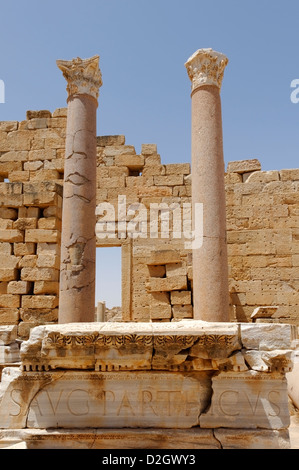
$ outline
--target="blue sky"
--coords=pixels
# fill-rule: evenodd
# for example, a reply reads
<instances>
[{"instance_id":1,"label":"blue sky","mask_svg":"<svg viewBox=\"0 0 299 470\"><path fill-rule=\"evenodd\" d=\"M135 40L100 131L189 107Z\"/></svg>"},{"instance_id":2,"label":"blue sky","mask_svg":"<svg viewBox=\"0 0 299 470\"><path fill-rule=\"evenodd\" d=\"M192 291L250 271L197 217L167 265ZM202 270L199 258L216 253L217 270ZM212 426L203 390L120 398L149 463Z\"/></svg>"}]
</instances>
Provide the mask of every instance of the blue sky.
<instances>
[{"instance_id":1,"label":"blue sky","mask_svg":"<svg viewBox=\"0 0 299 470\"><path fill-rule=\"evenodd\" d=\"M1 0L0 57L0 78L5 82L5 103L0 104L0 120L24 120L27 109L55 109L66 105L66 83L56 64L56 59L70 59L78 56L85 58L99 53L103 82L100 92L98 112L98 135L124 134L128 145L134 145L138 154L142 143L156 143L163 163L178 162L190 162L190 141L191 115L190 82L183 63L199 48L210 47L227 55L229 63L226 69L221 93L222 103L225 162L258 157L264 170L298 168L299 126L299 105L291 102L291 81L299 77L299 1L241 0L87 0L53 0L49 2L42 0L17 0L10 2Z\"/></svg>"}]
</instances>

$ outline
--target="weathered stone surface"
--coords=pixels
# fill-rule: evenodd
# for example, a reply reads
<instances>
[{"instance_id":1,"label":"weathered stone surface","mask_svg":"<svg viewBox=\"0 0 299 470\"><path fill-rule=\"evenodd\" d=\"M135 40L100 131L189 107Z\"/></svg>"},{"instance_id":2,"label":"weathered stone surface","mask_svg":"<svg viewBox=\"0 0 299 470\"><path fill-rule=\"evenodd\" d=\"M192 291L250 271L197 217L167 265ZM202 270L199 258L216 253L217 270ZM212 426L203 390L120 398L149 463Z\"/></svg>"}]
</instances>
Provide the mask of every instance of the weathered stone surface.
<instances>
[{"instance_id":1,"label":"weathered stone surface","mask_svg":"<svg viewBox=\"0 0 299 470\"><path fill-rule=\"evenodd\" d=\"M290 424L288 408L287 382L283 375L272 375L251 371L240 373L230 373L232 372L221 373L213 378L213 394L210 409L200 417L200 427L207 428L248 428L281 429L287 428Z\"/></svg>"},{"instance_id":2,"label":"weathered stone surface","mask_svg":"<svg viewBox=\"0 0 299 470\"><path fill-rule=\"evenodd\" d=\"M289 433L287 429L277 430L264 430L256 429L258 430L237 429L239 431L227 429L215 429L214 432L215 438L220 442L223 449L286 449L290 449L290 444Z\"/></svg>"},{"instance_id":3,"label":"weathered stone surface","mask_svg":"<svg viewBox=\"0 0 299 470\"><path fill-rule=\"evenodd\" d=\"M17 326L15 325L0 325L0 346L7 345L8 345L15 341L17 337Z\"/></svg>"},{"instance_id":4,"label":"weathered stone surface","mask_svg":"<svg viewBox=\"0 0 299 470\"><path fill-rule=\"evenodd\" d=\"M40 372L24 373L7 368L3 372L2 392L7 387L2 401L0 413L2 428L50 428L62 427L67 428L84 428L88 427L99 428L147 427L168 428L189 428L197 425L199 415L206 406L210 392L210 377L204 372L185 375L173 373L147 372L114 373L58 371L50 374Z\"/></svg>"},{"instance_id":5,"label":"weathered stone surface","mask_svg":"<svg viewBox=\"0 0 299 470\"><path fill-rule=\"evenodd\" d=\"M229 173L233 172L238 173L244 173L256 171L261 170L261 163L256 159L252 159L248 160L244 160L229 162L228 166L227 167L227 172Z\"/></svg>"},{"instance_id":6,"label":"weathered stone surface","mask_svg":"<svg viewBox=\"0 0 299 470\"><path fill-rule=\"evenodd\" d=\"M195 428L186 430L176 429L110 429L62 430L36 430L32 429L16 430L4 430L0 431L0 447L8 448L29 449L153 449L220 449L221 446L218 440L214 438L212 430ZM190 462L194 462L191 457Z\"/></svg>"},{"instance_id":7,"label":"weathered stone surface","mask_svg":"<svg viewBox=\"0 0 299 470\"><path fill-rule=\"evenodd\" d=\"M263 324L241 324L241 337L243 346L247 349L269 350L282 349L288 349L292 347L292 343L296 338L296 330L295 326L286 324L282 325L280 324L267 323Z\"/></svg>"}]
</instances>

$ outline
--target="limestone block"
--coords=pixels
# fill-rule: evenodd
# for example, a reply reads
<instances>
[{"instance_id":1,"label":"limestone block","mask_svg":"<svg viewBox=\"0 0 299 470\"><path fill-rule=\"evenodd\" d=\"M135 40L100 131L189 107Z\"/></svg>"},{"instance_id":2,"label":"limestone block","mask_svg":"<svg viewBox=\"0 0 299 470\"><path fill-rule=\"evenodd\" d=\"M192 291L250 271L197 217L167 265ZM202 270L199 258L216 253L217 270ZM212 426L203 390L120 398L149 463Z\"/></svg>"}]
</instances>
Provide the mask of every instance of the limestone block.
<instances>
[{"instance_id":1,"label":"limestone block","mask_svg":"<svg viewBox=\"0 0 299 470\"><path fill-rule=\"evenodd\" d=\"M170 305L170 300L169 293L165 292L154 292L152 293L151 294L151 299L150 301L151 305ZM148 299L148 296L146 296L146 299Z\"/></svg>"},{"instance_id":2,"label":"limestone block","mask_svg":"<svg viewBox=\"0 0 299 470\"><path fill-rule=\"evenodd\" d=\"M13 221L8 219L0 219L0 229L12 229L13 227Z\"/></svg>"},{"instance_id":3,"label":"limestone block","mask_svg":"<svg viewBox=\"0 0 299 470\"><path fill-rule=\"evenodd\" d=\"M31 205L37 205L41 207L46 207L52 205L56 206L60 205L61 207L61 196L59 196L56 192L52 191L47 192L46 191L42 192L24 193L23 200L24 205L30 206Z\"/></svg>"},{"instance_id":4,"label":"limestone block","mask_svg":"<svg viewBox=\"0 0 299 470\"><path fill-rule=\"evenodd\" d=\"M0 268L0 281L2 282L9 281L17 279L18 275L18 270L14 268Z\"/></svg>"},{"instance_id":5,"label":"limestone block","mask_svg":"<svg viewBox=\"0 0 299 470\"><path fill-rule=\"evenodd\" d=\"M32 150L29 151L29 161L41 161L55 159L56 155L56 153L54 149L50 148L46 149Z\"/></svg>"},{"instance_id":6,"label":"limestone block","mask_svg":"<svg viewBox=\"0 0 299 470\"><path fill-rule=\"evenodd\" d=\"M34 294L38 295L41 294L56 294L56 296L59 292L59 284L58 282L48 281L35 281L34 286Z\"/></svg>"},{"instance_id":7,"label":"limestone block","mask_svg":"<svg viewBox=\"0 0 299 470\"><path fill-rule=\"evenodd\" d=\"M101 178L100 183L101 188L105 189L106 188L120 188L125 187L125 181L126 177L124 175L122 176L117 176L105 178Z\"/></svg>"},{"instance_id":8,"label":"limestone block","mask_svg":"<svg viewBox=\"0 0 299 470\"><path fill-rule=\"evenodd\" d=\"M0 175L6 176L12 172L17 171L21 171L22 169L22 162L16 161L10 161L6 162L0 161ZM17 184L15 183L3 183L6 184Z\"/></svg>"},{"instance_id":9,"label":"limestone block","mask_svg":"<svg viewBox=\"0 0 299 470\"><path fill-rule=\"evenodd\" d=\"M4 346L0 345L0 363L4 364L17 362L20 360L19 351L19 347L17 343L12 343L12 344Z\"/></svg>"},{"instance_id":10,"label":"limestone block","mask_svg":"<svg viewBox=\"0 0 299 470\"><path fill-rule=\"evenodd\" d=\"M65 107L63 108L58 108L52 113L52 117L54 118L59 117L67 117L67 108Z\"/></svg>"},{"instance_id":11,"label":"limestone block","mask_svg":"<svg viewBox=\"0 0 299 470\"><path fill-rule=\"evenodd\" d=\"M36 252L38 256L41 255L47 254L52 255L60 255L60 248L58 244L54 243L51 243L43 242L41 243L37 243L37 245Z\"/></svg>"},{"instance_id":12,"label":"limestone block","mask_svg":"<svg viewBox=\"0 0 299 470\"><path fill-rule=\"evenodd\" d=\"M171 306L166 304L151 304L150 307L150 313L151 319L160 319L165 318L170 319L172 315Z\"/></svg>"},{"instance_id":13,"label":"limestone block","mask_svg":"<svg viewBox=\"0 0 299 470\"><path fill-rule=\"evenodd\" d=\"M11 255L3 254L1 256L1 264L3 268L11 268L13 269L18 267L18 264L20 260L20 257L15 256Z\"/></svg>"},{"instance_id":14,"label":"limestone block","mask_svg":"<svg viewBox=\"0 0 299 470\"><path fill-rule=\"evenodd\" d=\"M288 349L292 348L293 341L296 339L296 330L295 325L266 323L260 324L245 324L240 324L241 342L246 349L266 350L267 351L279 349Z\"/></svg>"},{"instance_id":15,"label":"limestone block","mask_svg":"<svg viewBox=\"0 0 299 470\"><path fill-rule=\"evenodd\" d=\"M278 173L280 173L280 177L282 181L294 181L299 180L299 169L285 169L287 170L282 170Z\"/></svg>"},{"instance_id":16,"label":"limestone block","mask_svg":"<svg viewBox=\"0 0 299 470\"><path fill-rule=\"evenodd\" d=\"M144 155L148 156L149 155L157 154L157 145L155 144L142 144L141 149L141 154Z\"/></svg>"},{"instance_id":17,"label":"limestone block","mask_svg":"<svg viewBox=\"0 0 299 470\"><path fill-rule=\"evenodd\" d=\"M251 173L250 173L246 181L246 182L250 183L255 182L261 182L268 183L274 181L279 181L279 172L277 171L255 171Z\"/></svg>"},{"instance_id":18,"label":"limestone block","mask_svg":"<svg viewBox=\"0 0 299 470\"><path fill-rule=\"evenodd\" d=\"M36 266L41 268L46 267L58 269L60 268L60 259L57 255L43 254L39 254L37 258Z\"/></svg>"},{"instance_id":19,"label":"limestone block","mask_svg":"<svg viewBox=\"0 0 299 470\"><path fill-rule=\"evenodd\" d=\"M179 320L185 318L193 318L193 309L192 305L173 305L172 308L173 319Z\"/></svg>"},{"instance_id":20,"label":"limestone block","mask_svg":"<svg viewBox=\"0 0 299 470\"><path fill-rule=\"evenodd\" d=\"M0 325L0 344L1 346L8 345L14 342L17 338L17 326L15 325Z\"/></svg>"},{"instance_id":21,"label":"limestone block","mask_svg":"<svg viewBox=\"0 0 299 470\"><path fill-rule=\"evenodd\" d=\"M253 159L249 160L245 160L229 162L227 168L227 173L233 173L231 172L239 173L243 173L261 170L261 163L256 159Z\"/></svg>"},{"instance_id":22,"label":"limestone block","mask_svg":"<svg viewBox=\"0 0 299 470\"><path fill-rule=\"evenodd\" d=\"M184 181L183 180L183 175L179 175L173 174L167 175L167 174L164 176L154 176L154 184L158 186L172 186L183 185Z\"/></svg>"},{"instance_id":23,"label":"limestone block","mask_svg":"<svg viewBox=\"0 0 299 470\"><path fill-rule=\"evenodd\" d=\"M175 263L180 263L181 259L180 255L177 251L173 250L156 250L151 253L150 259L147 260L147 265L163 265Z\"/></svg>"},{"instance_id":24,"label":"limestone block","mask_svg":"<svg viewBox=\"0 0 299 470\"><path fill-rule=\"evenodd\" d=\"M19 319L19 309L17 308L0 308L0 323L3 324L10 325L18 323Z\"/></svg>"},{"instance_id":25,"label":"limestone block","mask_svg":"<svg viewBox=\"0 0 299 470\"><path fill-rule=\"evenodd\" d=\"M29 172L36 171L44 167L44 161L37 160L35 161L25 162L24 165L24 170L29 171ZM30 173L29 174L30 176Z\"/></svg>"},{"instance_id":26,"label":"limestone block","mask_svg":"<svg viewBox=\"0 0 299 470\"><path fill-rule=\"evenodd\" d=\"M59 277L59 271L55 269L51 268L22 268L21 273L21 280L34 281L58 281Z\"/></svg>"},{"instance_id":27,"label":"limestone block","mask_svg":"<svg viewBox=\"0 0 299 470\"><path fill-rule=\"evenodd\" d=\"M101 167L99 167L97 172L97 176L100 175L100 178L98 178L98 184L100 184L100 179L104 177L114 177L129 176L129 168L126 166L110 166L107 168L102 168L108 172L105 174L99 174L103 172L104 171L98 171L101 170Z\"/></svg>"},{"instance_id":28,"label":"limestone block","mask_svg":"<svg viewBox=\"0 0 299 470\"><path fill-rule=\"evenodd\" d=\"M143 168L142 173L143 176L153 176L158 175L156 176L161 176L165 175L165 166L160 164L155 164L157 165L147 165ZM153 202L155 202L154 200Z\"/></svg>"},{"instance_id":29,"label":"limestone block","mask_svg":"<svg viewBox=\"0 0 299 470\"><path fill-rule=\"evenodd\" d=\"M151 187L153 184L153 176L146 176L142 175L140 176L127 176L126 179L126 186L129 188L142 187L147 186Z\"/></svg>"},{"instance_id":30,"label":"limestone block","mask_svg":"<svg viewBox=\"0 0 299 470\"><path fill-rule=\"evenodd\" d=\"M51 112L48 110L27 110L26 114L26 118L27 120L36 119L42 119L51 118Z\"/></svg>"},{"instance_id":31,"label":"limestone block","mask_svg":"<svg viewBox=\"0 0 299 470\"><path fill-rule=\"evenodd\" d=\"M22 294L20 295L28 294L33 284L27 281L11 281L8 283L7 292L9 294Z\"/></svg>"},{"instance_id":32,"label":"limestone block","mask_svg":"<svg viewBox=\"0 0 299 470\"><path fill-rule=\"evenodd\" d=\"M166 276L169 277L179 275L185 275L187 274L187 270L185 265L182 263L174 263L168 264L167 262L166 267Z\"/></svg>"},{"instance_id":33,"label":"limestone block","mask_svg":"<svg viewBox=\"0 0 299 470\"><path fill-rule=\"evenodd\" d=\"M125 145L125 136L123 135L113 135L109 136L98 136L97 139L97 146L103 147L110 146L118 146Z\"/></svg>"},{"instance_id":34,"label":"limestone block","mask_svg":"<svg viewBox=\"0 0 299 470\"><path fill-rule=\"evenodd\" d=\"M19 230L13 229L9 230L0 230L0 240L3 242L11 242L9 243L18 242L23 242L24 236L23 232Z\"/></svg>"},{"instance_id":35,"label":"limestone block","mask_svg":"<svg viewBox=\"0 0 299 470\"><path fill-rule=\"evenodd\" d=\"M143 155L116 155L115 158L115 165L118 166L123 166L127 167L132 170L142 170L145 162L144 157Z\"/></svg>"},{"instance_id":36,"label":"limestone block","mask_svg":"<svg viewBox=\"0 0 299 470\"><path fill-rule=\"evenodd\" d=\"M18 329L18 333L20 336L20 327L25 323L32 328L41 324L57 322L58 318L58 308L20 308L20 317L22 321L19 325ZM26 333L26 339L28 339L29 333L29 329Z\"/></svg>"},{"instance_id":37,"label":"limestone block","mask_svg":"<svg viewBox=\"0 0 299 470\"><path fill-rule=\"evenodd\" d=\"M17 219L18 213L18 212L16 209L4 207L0 207L0 217L3 219L9 219L13 220Z\"/></svg>"},{"instance_id":38,"label":"limestone block","mask_svg":"<svg viewBox=\"0 0 299 470\"><path fill-rule=\"evenodd\" d=\"M8 173L8 177L10 182L20 182L29 181L30 177L30 172L27 170L21 170L17 171L12 171Z\"/></svg>"},{"instance_id":39,"label":"limestone block","mask_svg":"<svg viewBox=\"0 0 299 470\"><path fill-rule=\"evenodd\" d=\"M171 304L174 305L190 305L191 303L191 291L172 291L171 294Z\"/></svg>"},{"instance_id":40,"label":"limestone block","mask_svg":"<svg viewBox=\"0 0 299 470\"><path fill-rule=\"evenodd\" d=\"M35 218L18 218L13 224L13 228L16 229L20 230L31 229L36 229L37 223L37 219Z\"/></svg>"},{"instance_id":41,"label":"limestone block","mask_svg":"<svg viewBox=\"0 0 299 470\"><path fill-rule=\"evenodd\" d=\"M187 289L187 277L186 275L182 275L180 276L172 276L168 278L151 278L147 284L147 285L149 292L169 291L176 290L182 290Z\"/></svg>"},{"instance_id":42,"label":"limestone block","mask_svg":"<svg viewBox=\"0 0 299 470\"><path fill-rule=\"evenodd\" d=\"M165 165L166 175L189 175L191 170L190 165L189 163L180 163L176 164L169 164Z\"/></svg>"},{"instance_id":43,"label":"limestone block","mask_svg":"<svg viewBox=\"0 0 299 470\"><path fill-rule=\"evenodd\" d=\"M23 295L22 298L22 308L53 308L57 307L58 303L58 299L57 296L51 295Z\"/></svg>"},{"instance_id":44,"label":"limestone block","mask_svg":"<svg viewBox=\"0 0 299 470\"><path fill-rule=\"evenodd\" d=\"M56 230L38 229L29 229L25 231L25 242L44 243L55 243L59 241L60 239L60 231Z\"/></svg>"},{"instance_id":45,"label":"limestone block","mask_svg":"<svg viewBox=\"0 0 299 470\"><path fill-rule=\"evenodd\" d=\"M288 427L290 422L288 409L287 384L286 379L280 376L259 372L249 371L241 373L222 372L217 376L213 377L212 385L213 389L212 401L209 410L201 415L200 420L200 427L205 428L246 428L283 429Z\"/></svg>"},{"instance_id":46,"label":"limestone block","mask_svg":"<svg viewBox=\"0 0 299 470\"><path fill-rule=\"evenodd\" d=\"M18 126L18 121L0 121L0 130L6 132L10 132L14 130L17 130Z\"/></svg>"},{"instance_id":47,"label":"limestone block","mask_svg":"<svg viewBox=\"0 0 299 470\"><path fill-rule=\"evenodd\" d=\"M20 295L6 294L1 294L0 297L0 308L11 308L20 307Z\"/></svg>"},{"instance_id":48,"label":"limestone block","mask_svg":"<svg viewBox=\"0 0 299 470\"><path fill-rule=\"evenodd\" d=\"M28 243L14 243L14 252L15 256L21 256L30 255L34 255L36 250L36 244L32 242Z\"/></svg>"},{"instance_id":49,"label":"limestone block","mask_svg":"<svg viewBox=\"0 0 299 470\"><path fill-rule=\"evenodd\" d=\"M45 164L45 168L32 172L31 170L30 175L30 180L33 181L44 181L59 180L60 178L60 174L58 170L56 169L46 169L46 165Z\"/></svg>"},{"instance_id":50,"label":"limestone block","mask_svg":"<svg viewBox=\"0 0 299 470\"><path fill-rule=\"evenodd\" d=\"M150 155L145 155L145 166L150 165L148 166L157 165L161 165L161 158L159 154L148 154Z\"/></svg>"},{"instance_id":51,"label":"limestone block","mask_svg":"<svg viewBox=\"0 0 299 470\"><path fill-rule=\"evenodd\" d=\"M7 290L8 282L0 282L0 294L6 294L7 292Z\"/></svg>"}]
</instances>

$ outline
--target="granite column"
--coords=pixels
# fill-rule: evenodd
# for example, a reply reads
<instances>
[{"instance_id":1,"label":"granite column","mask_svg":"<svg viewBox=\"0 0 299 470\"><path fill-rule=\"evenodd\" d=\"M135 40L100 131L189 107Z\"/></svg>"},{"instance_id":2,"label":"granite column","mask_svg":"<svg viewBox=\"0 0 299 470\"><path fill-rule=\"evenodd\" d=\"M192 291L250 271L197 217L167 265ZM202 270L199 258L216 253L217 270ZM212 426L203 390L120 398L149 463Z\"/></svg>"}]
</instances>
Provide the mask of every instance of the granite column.
<instances>
[{"instance_id":1,"label":"granite column","mask_svg":"<svg viewBox=\"0 0 299 470\"><path fill-rule=\"evenodd\" d=\"M195 225L196 205L202 204L203 214L201 243L195 242L193 246L193 285L194 319L213 322L222 322L229 321L229 302L228 269L226 231L226 198L225 193L222 124L220 91L224 70L229 60L224 55L209 49L201 49L194 53L185 64L192 86L191 96L192 104L192 129L191 133L192 143L192 197L193 221Z\"/></svg>"},{"instance_id":2,"label":"granite column","mask_svg":"<svg viewBox=\"0 0 299 470\"><path fill-rule=\"evenodd\" d=\"M89 59L83 59L78 58L71 61L56 61L67 81L68 105L65 155L61 254L59 306L59 323L86 322L93 322L95 315L95 273L96 239L95 231L96 219L95 213L96 205L96 113L98 102L99 88L102 84L101 73L99 69L99 56L95 56Z\"/></svg>"}]
</instances>

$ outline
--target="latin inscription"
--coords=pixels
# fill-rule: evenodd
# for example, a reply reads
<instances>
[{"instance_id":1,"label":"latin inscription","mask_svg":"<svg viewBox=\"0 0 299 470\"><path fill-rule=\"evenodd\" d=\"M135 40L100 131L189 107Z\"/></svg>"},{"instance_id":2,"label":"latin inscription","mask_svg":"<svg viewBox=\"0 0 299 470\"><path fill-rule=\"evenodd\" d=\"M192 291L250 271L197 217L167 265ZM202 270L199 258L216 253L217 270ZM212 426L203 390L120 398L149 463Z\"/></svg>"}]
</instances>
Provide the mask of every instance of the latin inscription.
<instances>
[{"instance_id":1,"label":"latin inscription","mask_svg":"<svg viewBox=\"0 0 299 470\"><path fill-rule=\"evenodd\" d=\"M188 428L198 424L198 417L208 402L210 391L210 377L205 374L199 375L196 379L191 376L168 374L127 373L111 374L107 381L105 374L97 373L98 380L88 380L88 374L85 380L75 380L70 380L71 372L67 380L61 379L43 388L36 394L31 402L27 422L27 427L93 427L116 428L130 426L153 427L177 427ZM15 395L11 397L15 405L12 413L16 414L19 401L17 390L13 390Z\"/></svg>"}]
</instances>

